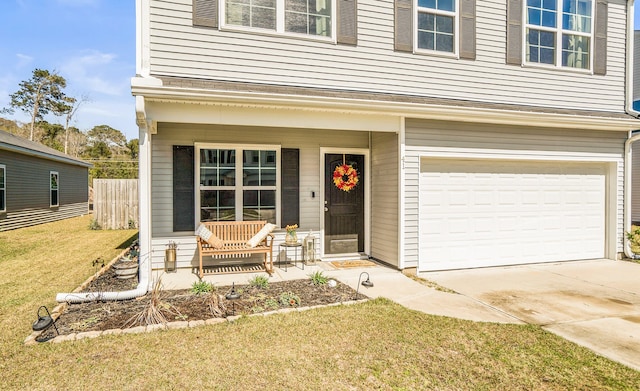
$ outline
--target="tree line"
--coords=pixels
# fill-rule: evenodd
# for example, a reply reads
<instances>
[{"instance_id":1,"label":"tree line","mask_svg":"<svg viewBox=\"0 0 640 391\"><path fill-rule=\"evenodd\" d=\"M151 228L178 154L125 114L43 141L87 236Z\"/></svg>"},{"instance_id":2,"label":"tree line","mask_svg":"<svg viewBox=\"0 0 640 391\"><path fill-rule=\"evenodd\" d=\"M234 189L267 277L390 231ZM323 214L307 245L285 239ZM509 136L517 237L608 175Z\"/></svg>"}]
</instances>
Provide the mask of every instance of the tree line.
<instances>
[{"instance_id":1,"label":"tree line","mask_svg":"<svg viewBox=\"0 0 640 391\"><path fill-rule=\"evenodd\" d=\"M93 163L89 173L90 185L94 178L138 178L138 139L127 140L122 132L107 125L98 125L87 131L83 131L70 125L82 104L88 101L87 96L73 97L65 94L66 79L56 72L35 68L30 79L20 82L18 90L10 95L9 106L0 110L2 114L14 114L16 109L24 112L30 119L29 123L21 123L0 117L0 129L47 146L69 155ZM50 114L59 119L59 123L51 123L45 120L43 116Z\"/></svg>"}]
</instances>

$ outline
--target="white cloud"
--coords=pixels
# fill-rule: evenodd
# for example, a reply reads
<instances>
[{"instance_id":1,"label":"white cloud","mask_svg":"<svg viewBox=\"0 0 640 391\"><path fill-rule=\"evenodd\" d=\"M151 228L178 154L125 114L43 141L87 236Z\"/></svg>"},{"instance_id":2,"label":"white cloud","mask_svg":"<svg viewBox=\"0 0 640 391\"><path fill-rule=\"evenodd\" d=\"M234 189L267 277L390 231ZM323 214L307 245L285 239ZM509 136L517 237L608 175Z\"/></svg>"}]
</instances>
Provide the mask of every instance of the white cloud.
<instances>
[{"instance_id":1,"label":"white cloud","mask_svg":"<svg viewBox=\"0 0 640 391\"><path fill-rule=\"evenodd\" d=\"M118 66L115 62L117 58L116 54L104 53L97 51L90 51L78 56L69 58L61 67L60 74L64 76L70 84L74 85L76 89L80 89L87 92L91 96L98 94L117 96L125 95L129 88L128 80L122 80L109 78L112 69Z\"/></svg>"},{"instance_id":2,"label":"white cloud","mask_svg":"<svg viewBox=\"0 0 640 391\"><path fill-rule=\"evenodd\" d=\"M17 68L22 68L28 65L33 62L34 58L31 56L26 55L21 53L17 53L16 56L18 59L18 61L16 65Z\"/></svg>"}]
</instances>

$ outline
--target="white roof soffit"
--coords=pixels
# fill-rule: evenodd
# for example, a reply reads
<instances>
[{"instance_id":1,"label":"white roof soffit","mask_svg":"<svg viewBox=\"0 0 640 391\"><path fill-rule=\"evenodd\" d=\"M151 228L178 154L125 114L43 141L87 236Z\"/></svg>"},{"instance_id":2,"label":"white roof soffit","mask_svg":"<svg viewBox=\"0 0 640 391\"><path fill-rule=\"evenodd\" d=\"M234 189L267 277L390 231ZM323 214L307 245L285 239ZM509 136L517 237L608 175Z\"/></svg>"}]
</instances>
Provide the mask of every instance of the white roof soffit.
<instances>
[{"instance_id":1,"label":"white roof soffit","mask_svg":"<svg viewBox=\"0 0 640 391\"><path fill-rule=\"evenodd\" d=\"M132 79L132 94L138 96L144 96L147 101L228 106L290 109L295 108L302 110L380 115L449 121L484 123L507 125L547 127L554 128L617 131L628 131L640 128L640 120L631 117L625 118L603 117L541 112L506 110L478 107L432 104L422 104L406 102L395 102L333 97L275 94L240 91L226 91L192 88L152 86L146 83L135 83Z\"/></svg>"}]
</instances>

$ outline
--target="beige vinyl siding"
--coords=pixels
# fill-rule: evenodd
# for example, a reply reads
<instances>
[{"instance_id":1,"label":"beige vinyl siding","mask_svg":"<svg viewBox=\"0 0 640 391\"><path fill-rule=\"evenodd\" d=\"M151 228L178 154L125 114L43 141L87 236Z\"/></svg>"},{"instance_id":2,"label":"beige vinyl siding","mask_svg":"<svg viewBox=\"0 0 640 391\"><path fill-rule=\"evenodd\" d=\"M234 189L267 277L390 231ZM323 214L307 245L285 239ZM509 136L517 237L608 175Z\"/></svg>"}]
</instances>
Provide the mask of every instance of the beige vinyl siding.
<instances>
[{"instance_id":1,"label":"beige vinyl siding","mask_svg":"<svg viewBox=\"0 0 640 391\"><path fill-rule=\"evenodd\" d=\"M240 81L363 91L389 92L402 94L528 105L624 112L626 1L609 1L607 76L599 76L573 71L526 66L509 66L505 64L506 2L501 0L477 1L477 60L469 61L439 56L394 52L393 47L393 1L359 0L358 5L358 45L354 47L282 35L249 33L239 31L196 28L191 25L191 0L152 0L150 14L150 66L152 75Z\"/></svg>"},{"instance_id":2,"label":"beige vinyl siding","mask_svg":"<svg viewBox=\"0 0 640 391\"><path fill-rule=\"evenodd\" d=\"M371 256L384 262L399 267L398 250L398 154L397 135L393 133L373 133L371 144L371 250Z\"/></svg>"},{"instance_id":3,"label":"beige vinyl siding","mask_svg":"<svg viewBox=\"0 0 640 391\"><path fill-rule=\"evenodd\" d=\"M172 188L173 178L172 145L193 145L197 143L262 144L279 145L283 148L298 148L300 152L300 217L298 238L302 240L311 230L319 239L320 217L320 204L322 197L320 193L320 147L347 148L369 148L369 133L352 131L289 129L189 124L159 123L158 132L152 139L152 232L154 247L152 262L154 268L161 268L164 260L164 245L169 239L178 241L178 267L188 266L184 262L197 262L195 238L191 235L177 234L173 232L173 211ZM311 198L314 191L316 198ZM274 243L274 252L277 247Z\"/></svg>"},{"instance_id":4,"label":"beige vinyl siding","mask_svg":"<svg viewBox=\"0 0 640 391\"><path fill-rule=\"evenodd\" d=\"M469 158L484 155L515 155L514 160L519 158L558 160L575 158L575 160L605 161L615 165L617 207L615 219L616 223L617 252L622 251L623 192L624 163L623 159L625 132L620 133L574 130L555 131L542 128L520 128L505 126L489 126L448 122L408 120L406 125L405 170L405 255L406 267L417 267L419 246L419 182L420 156L427 154L460 153L468 154Z\"/></svg>"}]
</instances>

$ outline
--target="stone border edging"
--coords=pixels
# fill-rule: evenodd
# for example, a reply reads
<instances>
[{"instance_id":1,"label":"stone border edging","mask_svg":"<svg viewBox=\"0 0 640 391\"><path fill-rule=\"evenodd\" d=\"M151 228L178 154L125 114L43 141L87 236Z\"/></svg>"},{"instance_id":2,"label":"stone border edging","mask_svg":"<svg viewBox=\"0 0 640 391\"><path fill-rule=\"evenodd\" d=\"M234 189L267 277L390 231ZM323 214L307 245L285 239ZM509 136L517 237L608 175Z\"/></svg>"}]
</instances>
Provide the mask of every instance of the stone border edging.
<instances>
[{"instance_id":1,"label":"stone border edging","mask_svg":"<svg viewBox=\"0 0 640 391\"><path fill-rule=\"evenodd\" d=\"M57 336L45 342L54 343L59 343L90 338L95 338L106 335L136 334L154 332L158 330L167 330L191 328L222 323L227 322L232 323L244 316L248 317L267 316L278 314L284 314L294 312L302 312L318 308L357 304L369 301L369 299L364 299L360 300L352 300L324 305L290 308L285 308L273 311L246 315L236 315L223 318L212 318L204 320L184 321L180 321L168 322L164 324L157 324L121 329L112 329L100 331L90 331ZM38 344L37 338L43 331L32 333L24 342L25 345L33 345ZM57 307L64 305L66 309L66 302Z\"/></svg>"}]
</instances>

